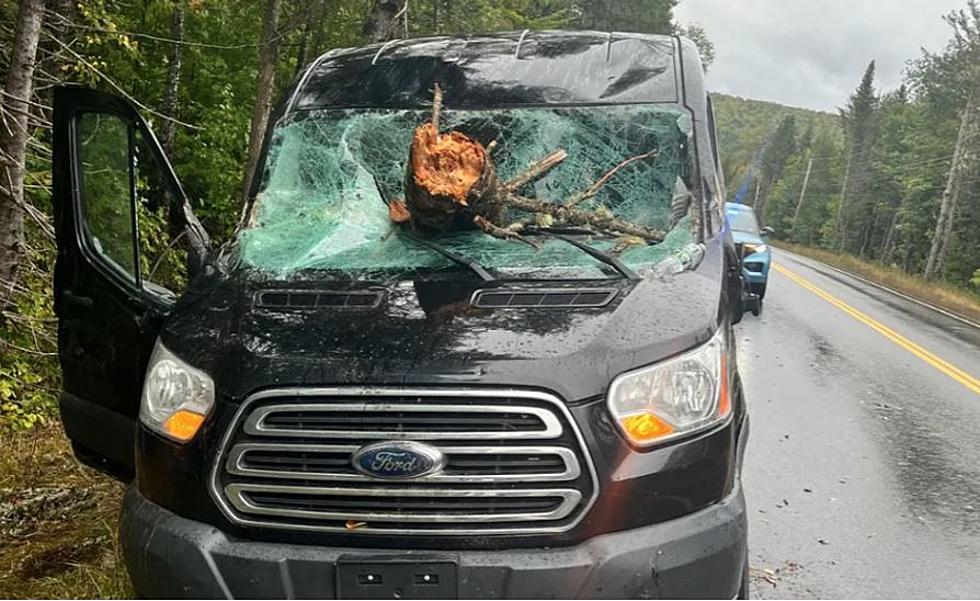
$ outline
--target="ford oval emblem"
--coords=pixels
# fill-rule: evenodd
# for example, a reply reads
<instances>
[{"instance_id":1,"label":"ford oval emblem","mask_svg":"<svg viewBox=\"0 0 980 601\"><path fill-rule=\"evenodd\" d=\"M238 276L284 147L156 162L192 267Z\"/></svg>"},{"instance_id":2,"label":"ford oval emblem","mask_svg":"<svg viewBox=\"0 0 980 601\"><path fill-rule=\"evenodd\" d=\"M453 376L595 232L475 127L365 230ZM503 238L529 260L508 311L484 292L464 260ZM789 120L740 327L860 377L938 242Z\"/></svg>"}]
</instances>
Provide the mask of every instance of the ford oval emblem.
<instances>
[{"instance_id":1,"label":"ford oval emblem","mask_svg":"<svg viewBox=\"0 0 980 601\"><path fill-rule=\"evenodd\" d=\"M431 446L409 441L400 441L396 442L383 442L367 445L357 450L352 457L353 467L362 473L372 477L383 479L405 479L420 478L437 472L443 468L445 462L442 453L437 449Z\"/></svg>"}]
</instances>

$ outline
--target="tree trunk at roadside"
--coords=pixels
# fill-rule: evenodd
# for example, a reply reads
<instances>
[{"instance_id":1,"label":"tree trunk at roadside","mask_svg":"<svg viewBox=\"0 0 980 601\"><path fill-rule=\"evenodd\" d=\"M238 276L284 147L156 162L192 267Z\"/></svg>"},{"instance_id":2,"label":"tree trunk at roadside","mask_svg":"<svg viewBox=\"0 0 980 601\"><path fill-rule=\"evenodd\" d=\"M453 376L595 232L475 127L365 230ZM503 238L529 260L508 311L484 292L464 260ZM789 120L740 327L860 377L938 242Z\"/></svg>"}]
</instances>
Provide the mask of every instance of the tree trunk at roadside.
<instances>
[{"instance_id":1,"label":"tree trunk at roadside","mask_svg":"<svg viewBox=\"0 0 980 601\"><path fill-rule=\"evenodd\" d=\"M29 103L32 94L35 63L45 4L44 0L21 0L17 20L3 95L0 99L0 196L0 307L5 306L13 293L24 244L23 218L25 162L29 131L28 117L31 107Z\"/></svg>"},{"instance_id":2,"label":"tree trunk at roadside","mask_svg":"<svg viewBox=\"0 0 980 601\"><path fill-rule=\"evenodd\" d=\"M263 24L262 46L260 48L256 98L251 122L242 197L246 205L255 175L259 153L262 147L267 126L275 83L275 68L280 44L277 30L282 0L268 0L266 7Z\"/></svg>"},{"instance_id":3,"label":"tree trunk at roadside","mask_svg":"<svg viewBox=\"0 0 980 601\"><path fill-rule=\"evenodd\" d=\"M400 37L399 17L404 5L402 0L376 0L363 26L363 32L367 41L371 43L385 42Z\"/></svg>"},{"instance_id":4,"label":"tree trunk at roadside","mask_svg":"<svg viewBox=\"0 0 980 601\"><path fill-rule=\"evenodd\" d=\"M933 235L929 254L924 273L926 278L932 279L941 274L944 269L947 250L957 207L960 195L963 176L970 167L973 151L971 141L973 137L973 130L977 128L975 121L978 108L977 94L975 94L963 109L952 163L942 197L939 214Z\"/></svg>"},{"instance_id":5,"label":"tree trunk at roadside","mask_svg":"<svg viewBox=\"0 0 980 601\"><path fill-rule=\"evenodd\" d=\"M176 123L173 119L177 119L182 61L182 50L184 34L184 12L182 0L174 0L171 18L171 38L177 41L172 46L169 59L167 85L164 102L163 113L172 118L163 121L161 134L163 150L172 161L176 131Z\"/></svg>"}]
</instances>

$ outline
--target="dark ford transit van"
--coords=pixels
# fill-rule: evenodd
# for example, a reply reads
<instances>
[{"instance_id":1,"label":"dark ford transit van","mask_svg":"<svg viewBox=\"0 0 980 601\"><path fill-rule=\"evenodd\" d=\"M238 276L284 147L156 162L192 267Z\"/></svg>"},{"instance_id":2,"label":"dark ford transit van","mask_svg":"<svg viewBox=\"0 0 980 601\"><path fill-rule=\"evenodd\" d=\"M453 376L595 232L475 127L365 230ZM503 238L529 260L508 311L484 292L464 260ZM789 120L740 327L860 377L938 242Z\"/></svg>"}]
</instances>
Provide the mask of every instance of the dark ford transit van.
<instances>
[{"instance_id":1,"label":"dark ford transit van","mask_svg":"<svg viewBox=\"0 0 980 601\"><path fill-rule=\"evenodd\" d=\"M119 528L123 552L137 594L154 597L470 598L733 597L746 594L746 517L739 472L749 429L731 327L741 319L741 270L723 214L724 193L711 108L696 47L684 38L596 32L521 32L409 40L327 53L303 71L273 113L254 184L235 235L214 249L152 132L131 104L114 96L77 88L59 88L55 100L54 198L59 249L55 286L63 372L62 419L79 459L130 483ZM430 118L435 84L443 90L442 128L462 132L487 147L504 182L559 147L568 153L562 164L519 190L524 197L560 202L573 197L578 208L663 233L654 240L563 222L561 216L506 214L535 245L492 237L473 227L435 233L392 224L388 205L403 197L411 132Z\"/></svg>"}]
</instances>

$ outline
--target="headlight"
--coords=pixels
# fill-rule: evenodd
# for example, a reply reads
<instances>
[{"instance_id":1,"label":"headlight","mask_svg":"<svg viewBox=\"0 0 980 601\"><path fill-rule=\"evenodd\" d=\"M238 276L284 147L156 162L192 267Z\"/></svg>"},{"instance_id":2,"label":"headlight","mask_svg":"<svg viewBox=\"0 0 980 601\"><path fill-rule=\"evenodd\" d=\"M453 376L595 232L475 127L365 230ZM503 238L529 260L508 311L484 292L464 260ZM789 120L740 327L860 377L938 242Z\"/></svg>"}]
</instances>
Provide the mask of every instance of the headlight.
<instances>
[{"instance_id":1,"label":"headlight","mask_svg":"<svg viewBox=\"0 0 980 601\"><path fill-rule=\"evenodd\" d=\"M729 395L724 328L720 328L708 343L682 355L652 366L620 375L612 383L608 398L608 407L619 428L632 443L642 446L657 444L712 427L727 419L732 409Z\"/></svg>"},{"instance_id":2,"label":"headlight","mask_svg":"<svg viewBox=\"0 0 980 601\"><path fill-rule=\"evenodd\" d=\"M764 253L768 250L768 246L765 244L760 244L756 245L750 244L745 245L746 254Z\"/></svg>"},{"instance_id":3,"label":"headlight","mask_svg":"<svg viewBox=\"0 0 980 601\"><path fill-rule=\"evenodd\" d=\"M214 387L212 379L202 371L188 365L157 341L149 362L141 398L140 421L152 430L179 442L187 442L195 436L214 403Z\"/></svg>"}]
</instances>

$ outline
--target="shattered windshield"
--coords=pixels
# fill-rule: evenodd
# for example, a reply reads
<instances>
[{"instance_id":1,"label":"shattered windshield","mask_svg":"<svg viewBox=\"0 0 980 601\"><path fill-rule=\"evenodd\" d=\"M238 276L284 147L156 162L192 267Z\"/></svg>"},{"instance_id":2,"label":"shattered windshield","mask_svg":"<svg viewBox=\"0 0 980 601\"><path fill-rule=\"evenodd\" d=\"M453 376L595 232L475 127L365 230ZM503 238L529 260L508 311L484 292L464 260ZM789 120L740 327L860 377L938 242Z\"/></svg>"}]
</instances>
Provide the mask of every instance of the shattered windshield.
<instances>
[{"instance_id":1,"label":"shattered windshield","mask_svg":"<svg viewBox=\"0 0 980 601\"><path fill-rule=\"evenodd\" d=\"M759 227L753 210L742 211L744 210L728 211L728 219L731 226L732 230L739 232L757 235L759 234Z\"/></svg>"},{"instance_id":2,"label":"shattered windshield","mask_svg":"<svg viewBox=\"0 0 980 601\"><path fill-rule=\"evenodd\" d=\"M601 277L609 271L586 253L560 240L539 239L539 250L527 244L492 237L474 228L440 233L407 231L391 222L388 203L403 197L408 153L414 129L426 119L425 111L344 109L310 112L275 129L268 154L264 187L257 197L250 224L239 236L240 259L245 266L282 275L308 269L359 272L442 269L454 266L450 260L411 238L417 235L499 272L543 272L570 277ZM663 243L653 244L627 237L603 236L584 240L595 248L616 254L625 264L636 267L657 262L674 250L695 241L689 215L693 204L684 181L690 171L687 146L691 120L682 110L649 105L607 107L541 108L442 112L443 126L461 132L491 147L497 174L505 181L558 148L567 151L567 160L523 189L523 196L558 203L587 191L618 165L624 164L578 207L668 233ZM539 221L545 217L507 210L504 219ZM628 161L656 150L653 160Z\"/></svg>"}]
</instances>

